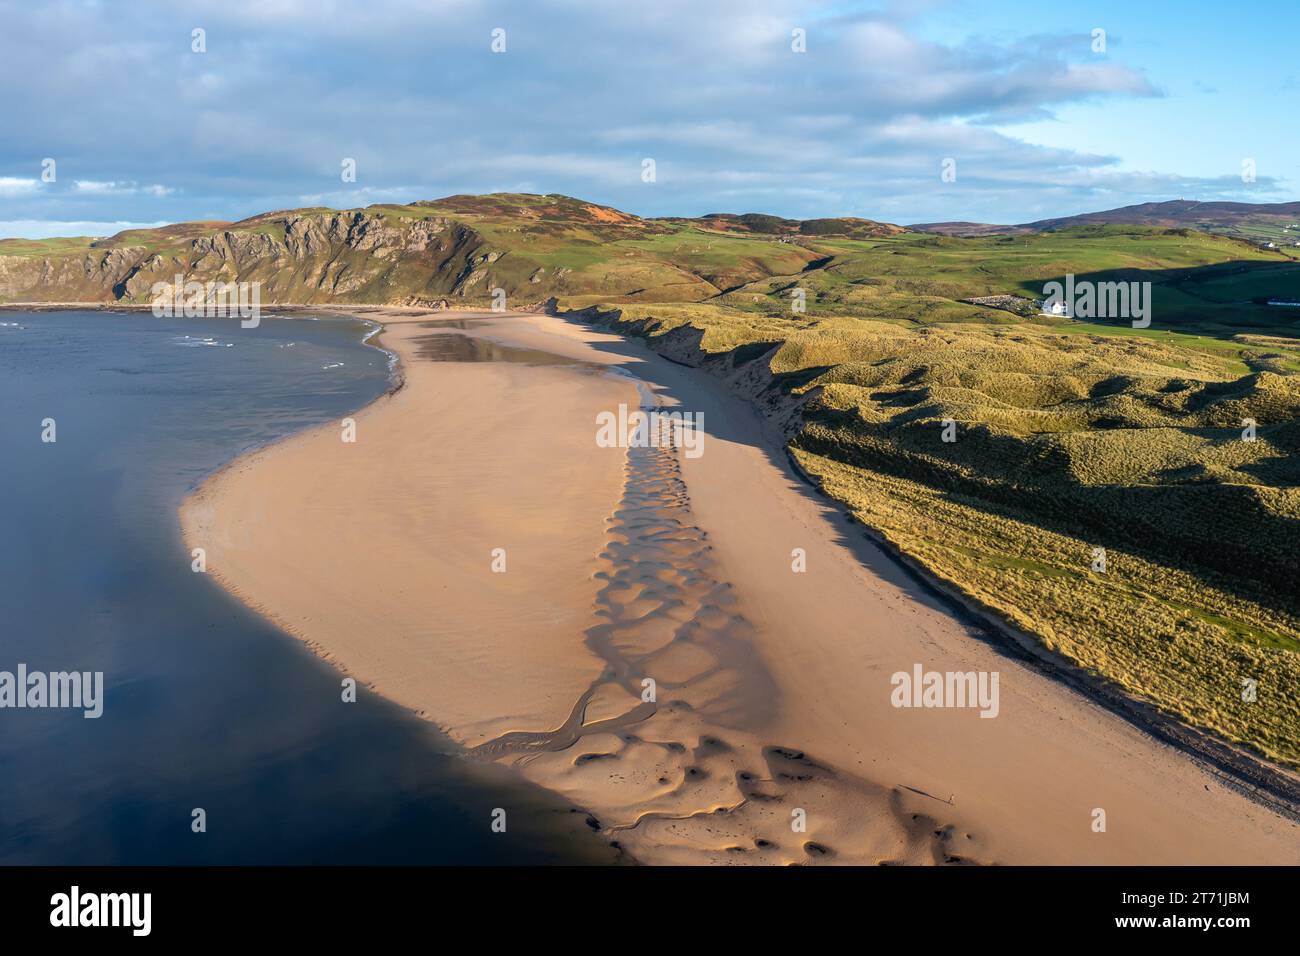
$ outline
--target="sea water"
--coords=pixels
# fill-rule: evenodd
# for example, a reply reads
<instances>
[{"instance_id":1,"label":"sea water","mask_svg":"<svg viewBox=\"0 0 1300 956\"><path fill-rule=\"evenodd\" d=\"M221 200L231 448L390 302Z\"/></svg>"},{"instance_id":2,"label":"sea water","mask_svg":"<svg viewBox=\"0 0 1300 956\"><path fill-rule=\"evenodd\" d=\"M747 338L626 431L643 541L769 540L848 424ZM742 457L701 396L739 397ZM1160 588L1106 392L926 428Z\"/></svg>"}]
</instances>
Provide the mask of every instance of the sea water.
<instances>
[{"instance_id":1,"label":"sea water","mask_svg":"<svg viewBox=\"0 0 1300 956\"><path fill-rule=\"evenodd\" d=\"M468 761L429 724L359 688L357 703L343 703L339 674L300 643L230 597L205 573L196 573L180 538L176 508L189 490L241 452L357 410L390 386L389 354L364 343L366 325L343 317L264 317L257 329L243 329L235 319L158 319L146 313L0 311L0 671L103 673L102 715L90 720L77 708L0 709L0 863L79 864L192 863L511 863L611 861L614 853L593 834L587 817L504 769ZM491 826L504 808L508 825L503 834ZM358 488L353 507L365 508L366 490Z\"/></svg>"}]
</instances>

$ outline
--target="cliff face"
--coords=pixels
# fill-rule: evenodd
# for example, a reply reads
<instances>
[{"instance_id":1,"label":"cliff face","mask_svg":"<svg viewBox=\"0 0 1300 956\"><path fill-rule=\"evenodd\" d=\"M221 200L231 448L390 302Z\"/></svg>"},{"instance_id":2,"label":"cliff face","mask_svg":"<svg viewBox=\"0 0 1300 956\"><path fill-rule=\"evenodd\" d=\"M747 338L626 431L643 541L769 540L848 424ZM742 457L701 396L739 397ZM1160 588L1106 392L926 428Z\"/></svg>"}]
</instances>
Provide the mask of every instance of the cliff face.
<instances>
[{"instance_id":1,"label":"cliff face","mask_svg":"<svg viewBox=\"0 0 1300 956\"><path fill-rule=\"evenodd\" d=\"M59 255L33 254L0 255L0 301L20 302L85 301L148 304L155 283L173 283L178 275L185 281L260 282L262 302L368 302L435 301L451 298L488 298L492 287L492 266L503 254L488 247L483 237L468 225L440 216L395 220L362 211L320 214L267 216L184 240L161 235L139 244L126 240L131 234L89 243L83 251Z\"/></svg>"},{"instance_id":2,"label":"cliff face","mask_svg":"<svg viewBox=\"0 0 1300 956\"><path fill-rule=\"evenodd\" d=\"M21 298L29 291L33 300L45 300L61 297L64 292L95 290L86 296L87 300L104 300L112 297L112 288L134 269L139 262L148 256L148 251L140 247L129 247L60 257L0 256L0 296L7 298Z\"/></svg>"}]
</instances>

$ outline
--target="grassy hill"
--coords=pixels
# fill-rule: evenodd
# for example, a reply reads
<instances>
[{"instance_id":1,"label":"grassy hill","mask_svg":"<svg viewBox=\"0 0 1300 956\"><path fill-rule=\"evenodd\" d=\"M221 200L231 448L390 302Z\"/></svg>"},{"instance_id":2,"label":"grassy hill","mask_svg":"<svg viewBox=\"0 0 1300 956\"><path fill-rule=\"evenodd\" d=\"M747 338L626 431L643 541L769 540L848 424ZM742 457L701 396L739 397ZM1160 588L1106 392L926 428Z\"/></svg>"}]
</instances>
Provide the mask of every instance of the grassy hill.
<instances>
[{"instance_id":1,"label":"grassy hill","mask_svg":"<svg viewBox=\"0 0 1300 956\"><path fill-rule=\"evenodd\" d=\"M1293 255L1300 254L1300 203L1262 204L1226 202L1202 202L1182 199L1133 205L1102 211L1012 225L1000 225L966 222L946 222L917 224L908 228L912 230L958 236L974 236L996 234L1019 234L1058 230L1091 225L1142 225L1163 228L1186 228L1261 243L1272 242L1280 248L1290 249Z\"/></svg>"},{"instance_id":2,"label":"grassy hill","mask_svg":"<svg viewBox=\"0 0 1300 956\"><path fill-rule=\"evenodd\" d=\"M97 239L0 242L0 301L148 302L152 283L183 273L188 279L262 282L262 302L486 305L498 287L515 309L557 298L562 308L598 308L615 327L742 382L765 408L806 401L790 432L790 450L801 466L884 540L961 594L1102 678L1174 715L1292 765L1300 761L1300 310L1266 305L1269 299L1300 299L1300 265L1287 253L1197 227L1087 222L967 238L913 231L864 219L788 220L755 214L649 220L569 197L497 194L341 211L314 209L275 212L234 223L191 223ZM1152 282L1152 326L1139 330L1123 319L1081 321L1038 314L1044 284L1070 274L1082 280ZM1242 700L1244 680L1257 681L1257 700ZM1254 440L1243 440L1243 418L1256 421ZM945 420L954 423L956 441L942 440ZM1094 569L1098 549L1105 549L1105 571Z\"/></svg>"},{"instance_id":3,"label":"grassy hill","mask_svg":"<svg viewBox=\"0 0 1300 956\"><path fill-rule=\"evenodd\" d=\"M270 213L234 223L200 223L126 232L106 239L0 240L0 302L63 300L148 303L152 285L180 273L195 281L261 281L263 302L488 302L493 288L505 288L511 303L536 302L556 294L639 295L658 299L696 301L763 276L802 270L816 254L771 236L758 241L680 222L646 220L569 197L501 194L342 211L306 209Z\"/></svg>"}]
</instances>

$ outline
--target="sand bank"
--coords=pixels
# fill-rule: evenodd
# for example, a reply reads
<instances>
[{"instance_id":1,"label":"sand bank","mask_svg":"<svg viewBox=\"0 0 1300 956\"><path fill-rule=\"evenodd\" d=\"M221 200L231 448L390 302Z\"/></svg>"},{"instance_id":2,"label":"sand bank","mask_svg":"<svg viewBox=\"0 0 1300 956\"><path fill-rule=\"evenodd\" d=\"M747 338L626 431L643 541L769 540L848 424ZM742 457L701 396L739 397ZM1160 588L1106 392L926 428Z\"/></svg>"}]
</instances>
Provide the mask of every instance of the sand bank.
<instances>
[{"instance_id":1,"label":"sand bank","mask_svg":"<svg viewBox=\"0 0 1300 956\"><path fill-rule=\"evenodd\" d=\"M744 404L698 372L677 367L636 344L548 316L513 316L466 324L457 334L497 345L572 358L588 367L496 361L434 362L420 357L449 319L387 316L383 344L402 356L406 387L355 415L357 441L342 442L340 425L325 426L240 460L205 484L181 511L187 545L207 548L209 566L225 585L335 662L340 670L434 721L478 758L503 761L594 813L603 829L640 859L654 862L1069 863L1291 863L1300 858L1300 828L1241 796L1177 752L977 637L789 472L785 457ZM595 442L596 414L640 401L632 381L590 370L616 365L646 381L663 404L704 414L705 452L694 459L666 449L604 449ZM999 672L998 716L984 719L974 708L897 708L891 702L892 674L924 670Z\"/></svg>"}]
</instances>

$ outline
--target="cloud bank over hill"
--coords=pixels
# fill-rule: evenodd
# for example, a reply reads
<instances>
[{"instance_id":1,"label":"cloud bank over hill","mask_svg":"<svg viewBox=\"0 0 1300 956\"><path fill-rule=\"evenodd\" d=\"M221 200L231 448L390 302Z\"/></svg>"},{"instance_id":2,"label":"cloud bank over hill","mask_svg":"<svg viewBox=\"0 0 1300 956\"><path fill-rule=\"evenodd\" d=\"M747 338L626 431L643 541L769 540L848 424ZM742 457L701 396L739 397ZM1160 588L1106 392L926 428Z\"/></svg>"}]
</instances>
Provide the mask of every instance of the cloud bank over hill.
<instances>
[{"instance_id":1,"label":"cloud bank over hill","mask_svg":"<svg viewBox=\"0 0 1300 956\"><path fill-rule=\"evenodd\" d=\"M187 5L56 0L39 5L2 0L0 49L10 73L0 157L0 220L141 222L237 217L265 210L315 204L343 207L494 190L573 193L647 216L759 210L797 218L848 214L904 222L943 219L1017 221L1180 195L1262 201L1284 198L1278 171L1265 168L1247 185L1235 167L1216 175L1185 175L1176 151L1163 170L1135 172L1122 161L1122 138L1083 137L1071 148L1030 144L1015 131L1074 109L1167 97L1166 80L1125 56L1121 21L1098 53L1089 20L1017 35L935 28L961 17L980 22L967 5L934 3L901 8L768 0L666 1L652 5L543 0L526 5L470 0L374 0L363 5L299 0L207 0ZM47 157L58 164L54 182L42 177ZM355 161L356 181L343 181L343 163ZM654 159L654 182L644 181L645 159ZM941 176L949 159L956 179Z\"/></svg>"}]
</instances>

